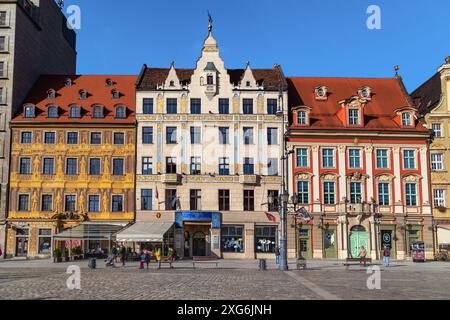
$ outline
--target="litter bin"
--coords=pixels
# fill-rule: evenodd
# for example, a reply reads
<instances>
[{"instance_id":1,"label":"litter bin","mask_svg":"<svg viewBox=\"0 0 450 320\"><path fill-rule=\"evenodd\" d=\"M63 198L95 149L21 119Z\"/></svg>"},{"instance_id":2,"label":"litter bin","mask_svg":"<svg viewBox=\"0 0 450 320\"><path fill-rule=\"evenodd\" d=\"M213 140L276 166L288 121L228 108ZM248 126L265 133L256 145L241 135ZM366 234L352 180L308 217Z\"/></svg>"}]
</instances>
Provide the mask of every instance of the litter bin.
<instances>
[{"instance_id":1,"label":"litter bin","mask_svg":"<svg viewBox=\"0 0 450 320\"><path fill-rule=\"evenodd\" d=\"M413 262L426 262L425 253L425 243L421 241L416 241L412 243L411 248Z\"/></svg>"},{"instance_id":2,"label":"litter bin","mask_svg":"<svg viewBox=\"0 0 450 320\"><path fill-rule=\"evenodd\" d=\"M92 259L89 259L88 263L88 267L91 269L96 269L96 259L94 258L90 258Z\"/></svg>"},{"instance_id":3,"label":"litter bin","mask_svg":"<svg viewBox=\"0 0 450 320\"><path fill-rule=\"evenodd\" d=\"M259 270L267 270L267 263L265 259L259 259Z\"/></svg>"}]
</instances>

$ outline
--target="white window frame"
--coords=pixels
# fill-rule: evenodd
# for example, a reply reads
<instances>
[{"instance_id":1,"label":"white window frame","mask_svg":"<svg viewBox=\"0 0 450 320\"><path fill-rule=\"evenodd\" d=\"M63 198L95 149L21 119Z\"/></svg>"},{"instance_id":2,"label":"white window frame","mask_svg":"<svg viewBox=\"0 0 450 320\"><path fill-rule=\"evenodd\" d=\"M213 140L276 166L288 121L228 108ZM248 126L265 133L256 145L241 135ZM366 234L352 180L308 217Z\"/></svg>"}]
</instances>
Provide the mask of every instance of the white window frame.
<instances>
[{"instance_id":1,"label":"white window frame","mask_svg":"<svg viewBox=\"0 0 450 320\"><path fill-rule=\"evenodd\" d=\"M434 136L437 138L443 137L442 127L443 127L441 123L432 123L432 130L433 130L435 134ZM439 130L434 130L435 126L439 126ZM439 134L440 135L436 135L437 131Z\"/></svg>"},{"instance_id":2,"label":"white window frame","mask_svg":"<svg viewBox=\"0 0 450 320\"><path fill-rule=\"evenodd\" d=\"M390 149L388 148L377 148L375 151L375 165L377 170L389 170L391 167L391 156ZM387 163L387 167L383 168L378 166L378 151L386 151Z\"/></svg>"},{"instance_id":3,"label":"white window frame","mask_svg":"<svg viewBox=\"0 0 450 320\"><path fill-rule=\"evenodd\" d=\"M323 169L336 169L336 149L331 147L330 148L326 147L322 148L321 149L321 165ZM333 162L333 166L331 167L329 166L325 167L324 164L324 150L332 150L333 152L332 156Z\"/></svg>"},{"instance_id":4,"label":"white window frame","mask_svg":"<svg viewBox=\"0 0 450 320\"><path fill-rule=\"evenodd\" d=\"M431 154L431 167L432 171L443 171L444 169L444 154L440 153L435 153ZM440 156L440 162L436 161L435 162L437 156Z\"/></svg>"},{"instance_id":5,"label":"white window frame","mask_svg":"<svg viewBox=\"0 0 450 320\"><path fill-rule=\"evenodd\" d=\"M403 149L402 151L402 155L403 161L402 166L404 170L417 170L417 150L413 149ZM413 151L414 155L414 167L412 168L406 168L405 165L406 164L405 159L405 152L407 151Z\"/></svg>"},{"instance_id":6,"label":"white window frame","mask_svg":"<svg viewBox=\"0 0 450 320\"><path fill-rule=\"evenodd\" d=\"M413 121L412 119L413 117L411 113L407 112L403 112L401 115L401 120L402 126L407 127L409 127L413 125ZM409 118L405 118L406 114L408 117Z\"/></svg>"},{"instance_id":7,"label":"white window frame","mask_svg":"<svg viewBox=\"0 0 450 320\"><path fill-rule=\"evenodd\" d=\"M295 158L296 168L310 168L310 158L309 160L310 154L310 149L307 147L300 147L296 148ZM305 166L299 166L298 163L297 158L298 160L298 150L306 150L306 159L307 165Z\"/></svg>"},{"instance_id":8,"label":"white window frame","mask_svg":"<svg viewBox=\"0 0 450 320\"><path fill-rule=\"evenodd\" d=\"M363 165L363 157L362 150L358 148L350 148L347 150L348 164L349 169L362 169ZM358 167L354 166L351 166L351 156L350 152L353 151L357 151L359 155L358 157L359 159L359 165Z\"/></svg>"},{"instance_id":9,"label":"white window frame","mask_svg":"<svg viewBox=\"0 0 450 320\"><path fill-rule=\"evenodd\" d=\"M360 110L358 109L353 108L349 108L348 111L348 124L352 126L356 126L361 125L361 119ZM353 118L354 120L355 118L355 116L350 113L354 111L356 111L356 123L351 123Z\"/></svg>"}]
</instances>

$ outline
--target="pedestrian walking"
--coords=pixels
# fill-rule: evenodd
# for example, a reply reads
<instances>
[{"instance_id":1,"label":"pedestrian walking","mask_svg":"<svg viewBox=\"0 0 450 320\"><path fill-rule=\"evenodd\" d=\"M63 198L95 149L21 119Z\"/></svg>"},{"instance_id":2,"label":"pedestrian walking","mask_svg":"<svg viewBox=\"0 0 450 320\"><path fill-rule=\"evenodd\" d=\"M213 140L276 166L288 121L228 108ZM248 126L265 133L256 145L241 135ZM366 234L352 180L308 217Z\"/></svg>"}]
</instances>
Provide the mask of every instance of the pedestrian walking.
<instances>
[{"instance_id":1,"label":"pedestrian walking","mask_svg":"<svg viewBox=\"0 0 450 320\"><path fill-rule=\"evenodd\" d=\"M116 246L114 244L111 251L112 256L114 257L114 261L117 262L118 250Z\"/></svg>"},{"instance_id":2,"label":"pedestrian walking","mask_svg":"<svg viewBox=\"0 0 450 320\"><path fill-rule=\"evenodd\" d=\"M385 267L389 267L390 263L391 252L390 247L389 245L385 245L383 254L384 258L384 265Z\"/></svg>"},{"instance_id":3,"label":"pedestrian walking","mask_svg":"<svg viewBox=\"0 0 450 320\"><path fill-rule=\"evenodd\" d=\"M144 251L141 251L140 254L140 265L139 269L144 269L144 266L146 262L146 255Z\"/></svg>"},{"instance_id":4,"label":"pedestrian walking","mask_svg":"<svg viewBox=\"0 0 450 320\"><path fill-rule=\"evenodd\" d=\"M120 257L122 261L122 266L125 267L126 253L126 249L124 245L121 245L120 252Z\"/></svg>"},{"instance_id":5,"label":"pedestrian walking","mask_svg":"<svg viewBox=\"0 0 450 320\"><path fill-rule=\"evenodd\" d=\"M158 264L158 269L162 268L161 267L161 250L162 249L158 248L156 250L155 248L155 253L154 253L156 260Z\"/></svg>"}]
</instances>

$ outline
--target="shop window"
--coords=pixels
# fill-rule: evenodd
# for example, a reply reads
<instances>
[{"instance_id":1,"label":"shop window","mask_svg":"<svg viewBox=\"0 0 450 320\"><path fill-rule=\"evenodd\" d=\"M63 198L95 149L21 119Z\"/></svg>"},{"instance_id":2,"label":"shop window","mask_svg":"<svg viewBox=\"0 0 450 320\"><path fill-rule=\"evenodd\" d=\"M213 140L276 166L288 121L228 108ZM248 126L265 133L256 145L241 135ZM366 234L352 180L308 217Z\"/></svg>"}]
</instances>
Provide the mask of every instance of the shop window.
<instances>
[{"instance_id":1,"label":"shop window","mask_svg":"<svg viewBox=\"0 0 450 320\"><path fill-rule=\"evenodd\" d=\"M52 241L51 240L52 230L50 229L39 229L38 243L39 243L38 253L41 254L50 254L51 252L51 245Z\"/></svg>"},{"instance_id":2,"label":"shop window","mask_svg":"<svg viewBox=\"0 0 450 320\"><path fill-rule=\"evenodd\" d=\"M271 226L255 226L255 249L257 253L275 253L275 249L277 245L277 227Z\"/></svg>"},{"instance_id":3,"label":"shop window","mask_svg":"<svg viewBox=\"0 0 450 320\"><path fill-rule=\"evenodd\" d=\"M221 240L222 244L222 252L227 253L245 253L245 247L244 226L226 226L222 228Z\"/></svg>"}]
</instances>

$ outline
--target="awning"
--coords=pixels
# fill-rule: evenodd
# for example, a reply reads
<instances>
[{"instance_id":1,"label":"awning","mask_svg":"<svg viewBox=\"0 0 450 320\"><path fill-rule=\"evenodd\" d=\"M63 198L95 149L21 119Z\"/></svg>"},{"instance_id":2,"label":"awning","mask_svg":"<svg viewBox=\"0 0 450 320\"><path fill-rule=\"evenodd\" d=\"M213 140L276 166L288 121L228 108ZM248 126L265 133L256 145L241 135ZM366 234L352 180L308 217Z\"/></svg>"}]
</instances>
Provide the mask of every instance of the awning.
<instances>
[{"instance_id":1,"label":"awning","mask_svg":"<svg viewBox=\"0 0 450 320\"><path fill-rule=\"evenodd\" d=\"M174 224L174 222L148 222L140 221L116 234L116 240L120 242L163 242L164 236Z\"/></svg>"},{"instance_id":2,"label":"awning","mask_svg":"<svg viewBox=\"0 0 450 320\"><path fill-rule=\"evenodd\" d=\"M114 234L123 229L129 223L102 223L86 222L77 226L64 231L54 236L54 240L60 241L71 240L111 240Z\"/></svg>"},{"instance_id":3,"label":"awning","mask_svg":"<svg viewBox=\"0 0 450 320\"><path fill-rule=\"evenodd\" d=\"M437 232L438 245L445 244L450 244L450 230L446 228L440 227L438 227Z\"/></svg>"}]
</instances>

